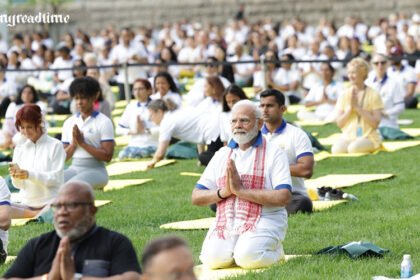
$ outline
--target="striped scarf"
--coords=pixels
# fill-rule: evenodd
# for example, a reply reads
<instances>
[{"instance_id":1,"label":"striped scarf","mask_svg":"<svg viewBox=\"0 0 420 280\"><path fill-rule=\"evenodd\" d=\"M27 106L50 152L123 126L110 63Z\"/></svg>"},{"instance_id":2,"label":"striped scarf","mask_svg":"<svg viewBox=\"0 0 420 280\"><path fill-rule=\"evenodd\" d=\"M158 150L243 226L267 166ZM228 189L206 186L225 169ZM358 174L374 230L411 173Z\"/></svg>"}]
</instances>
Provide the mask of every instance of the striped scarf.
<instances>
[{"instance_id":1,"label":"striped scarf","mask_svg":"<svg viewBox=\"0 0 420 280\"><path fill-rule=\"evenodd\" d=\"M234 225L234 221L236 221L238 226L232 230L234 234L241 234L248 231L254 231L261 215L262 205L239 198L232 194L229 198L222 200L217 204L216 223L216 231L219 238L224 239L226 238L226 232ZM252 174L244 174L240 175L242 188L247 189L253 189L260 190L264 189L264 170L266 146L266 141L263 137L263 143L255 149L254 161ZM225 188L227 176L227 170L222 177L218 178L217 183L219 189ZM228 155L227 159L230 160L232 153L232 148ZM237 205L235 208L235 203L237 200ZM228 169L226 165L225 170Z\"/></svg>"}]
</instances>

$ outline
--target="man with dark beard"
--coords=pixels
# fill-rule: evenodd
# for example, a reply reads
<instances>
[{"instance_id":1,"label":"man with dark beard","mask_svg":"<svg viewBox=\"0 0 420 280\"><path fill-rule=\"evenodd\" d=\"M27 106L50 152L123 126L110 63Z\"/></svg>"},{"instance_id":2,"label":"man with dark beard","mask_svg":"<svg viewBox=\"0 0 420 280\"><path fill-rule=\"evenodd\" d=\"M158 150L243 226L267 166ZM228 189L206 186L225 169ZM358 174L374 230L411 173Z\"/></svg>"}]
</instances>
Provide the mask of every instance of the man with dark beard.
<instances>
[{"instance_id":1,"label":"man with dark beard","mask_svg":"<svg viewBox=\"0 0 420 280\"><path fill-rule=\"evenodd\" d=\"M5 273L4 278L35 278L45 280L65 280L80 279L84 277L98 277L105 278L118 276L118 279L127 280L138 280L141 271L134 248L131 243L125 236L95 225L95 216L97 209L94 205L94 198L92 187L84 182L72 181L62 186L57 197L51 207L54 212L54 223L55 231L49 232L31 240L23 247L10 269Z\"/></svg>"},{"instance_id":2,"label":"man with dark beard","mask_svg":"<svg viewBox=\"0 0 420 280\"><path fill-rule=\"evenodd\" d=\"M201 206L217 203L216 221L210 228L202 247L200 258L204 265L214 269L228 267L235 262L238 266L249 269L265 267L275 263L284 257L282 242L285 236L287 228L287 213L285 207L288 203L290 198L291 184L289 165L285 153L265 140L259 130L263 124L260 111L254 103L248 100L242 100L233 105L232 112L231 127L233 134L233 139L215 154L197 184L192 194L192 203Z\"/></svg>"},{"instance_id":3,"label":"man with dark beard","mask_svg":"<svg viewBox=\"0 0 420 280\"><path fill-rule=\"evenodd\" d=\"M262 113L262 119L264 122L261 131L267 141L273 144L286 152L289 163L290 172L292 177L292 196L290 201L286 208L289 215L299 212L307 213L311 213L313 207L312 202L308 196L304 182L304 178L309 178L313 175L314 161L313 151L311 143L305 132L299 128L290 124L283 118L283 114L286 110L285 101L285 97L280 91L272 89L264 90L260 95L260 109Z\"/></svg>"}]
</instances>

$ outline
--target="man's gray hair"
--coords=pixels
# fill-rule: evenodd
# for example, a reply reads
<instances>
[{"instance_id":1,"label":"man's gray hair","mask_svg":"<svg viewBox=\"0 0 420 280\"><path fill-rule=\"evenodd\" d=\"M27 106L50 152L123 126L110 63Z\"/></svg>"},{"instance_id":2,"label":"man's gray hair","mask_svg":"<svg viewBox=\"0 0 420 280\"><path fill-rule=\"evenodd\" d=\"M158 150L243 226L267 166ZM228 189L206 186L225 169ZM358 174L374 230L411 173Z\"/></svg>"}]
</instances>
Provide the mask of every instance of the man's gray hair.
<instances>
[{"instance_id":1,"label":"man's gray hair","mask_svg":"<svg viewBox=\"0 0 420 280\"><path fill-rule=\"evenodd\" d=\"M248 107L249 108L253 111L256 118L257 119L261 119L262 115L262 114L257 104L249 100L241 100L234 104L234 105L232 108L232 114L237 110L240 108L244 107Z\"/></svg>"}]
</instances>

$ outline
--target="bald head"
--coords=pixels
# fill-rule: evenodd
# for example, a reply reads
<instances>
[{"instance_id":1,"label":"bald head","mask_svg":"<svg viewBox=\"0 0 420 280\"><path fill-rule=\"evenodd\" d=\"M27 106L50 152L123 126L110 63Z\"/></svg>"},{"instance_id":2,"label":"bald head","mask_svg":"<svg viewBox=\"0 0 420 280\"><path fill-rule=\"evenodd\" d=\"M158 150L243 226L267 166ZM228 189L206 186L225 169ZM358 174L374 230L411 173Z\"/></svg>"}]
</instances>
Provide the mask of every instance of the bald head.
<instances>
[{"instance_id":1,"label":"bald head","mask_svg":"<svg viewBox=\"0 0 420 280\"><path fill-rule=\"evenodd\" d=\"M57 235L61 238L66 236L69 237L70 241L76 240L88 232L95 224L95 216L97 209L94 205L94 196L92 188L89 184L77 181L72 181L66 183L61 187L57 197L51 206L54 212L54 225Z\"/></svg>"},{"instance_id":2,"label":"bald head","mask_svg":"<svg viewBox=\"0 0 420 280\"><path fill-rule=\"evenodd\" d=\"M80 181L72 181L65 183L60 189L58 195L58 197L63 196L70 194L74 197L80 198L80 201L91 202L93 203L95 198L94 199L94 195L93 188L88 183Z\"/></svg>"}]
</instances>

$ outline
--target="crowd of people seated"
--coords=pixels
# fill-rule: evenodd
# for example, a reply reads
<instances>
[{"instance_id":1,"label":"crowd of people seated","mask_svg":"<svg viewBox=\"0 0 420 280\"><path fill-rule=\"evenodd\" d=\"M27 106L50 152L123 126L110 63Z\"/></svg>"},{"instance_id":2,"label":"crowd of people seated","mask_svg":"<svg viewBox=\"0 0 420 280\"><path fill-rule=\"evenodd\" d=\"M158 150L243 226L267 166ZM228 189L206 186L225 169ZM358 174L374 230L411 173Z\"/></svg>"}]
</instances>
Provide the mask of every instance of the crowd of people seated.
<instances>
[{"instance_id":1,"label":"crowd of people seated","mask_svg":"<svg viewBox=\"0 0 420 280\"><path fill-rule=\"evenodd\" d=\"M331 153L364 153L379 150L383 139L392 139L392 134L399 133L398 116L407 108L417 108L420 72L420 15L392 14L369 26L354 16L346 18L344 25L338 27L331 21L322 18L317 26L310 26L297 17L278 23L268 19L251 24L244 18L232 20L222 26L212 25L204 26L183 21L153 29L144 27L116 29L110 26L88 34L81 30L65 34L61 42L53 42L46 33L16 34L10 47L0 43L0 116L5 116L1 140L2 147L15 149L9 169L12 186L20 191L19 202L11 200L7 189L1 190L0 211L7 211L7 218L34 218L47 211L54 211L55 230L60 238L48 240L58 253L48 254L49 262L39 273L64 273L59 271L80 261L76 259L69 264L69 244L80 237L88 239L97 234L108 234L94 224L96 209L93 205L92 189L104 189L109 179L105 164L113 159L115 146L114 134L131 136L130 143L118 153L119 160L150 157L148 168L152 168L164 158L173 139L196 144L199 163L208 166L192 194L193 203L199 205L216 205L217 221L207 235L200 258L214 268L229 266L234 261L247 269L267 266L279 260L284 254L281 243L286 234L287 216L299 212L312 213L312 203L307 195L303 179L312 177L314 166L314 154L310 139L302 129L288 123L283 117L288 105L298 103L315 108L314 112L303 110L296 115L301 120L335 122L342 131L340 139L332 145ZM44 117L47 113L71 115L64 123L59 141L45 133L49 125ZM118 122L113 121L111 112L115 105L115 98L111 86L118 88L118 99L134 98L135 102L128 104ZM276 249L260 261L254 251L265 252L267 244L260 222L275 228L269 240ZM79 212L83 207L89 219L73 232L66 214ZM3 249L7 251L7 220L0 228ZM39 275L19 274L15 264L5 276L22 278ZM139 265L132 264L127 278L138 277ZM248 215L244 221L235 215L238 204ZM17 262L32 254L33 247L25 247ZM255 98L250 101L243 88L251 89ZM127 74L119 64L142 64L127 67ZM185 243L174 240L175 246L185 249ZM243 224L234 229L228 223L233 221ZM124 243L128 252L132 254L132 244ZM251 239L259 241L252 246L245 246ZM248 186L250 192L241 190L241 183ZM187 76L193 80L185 91ZM72 159L71 165L64 170L65 161ZM115 270L112 275L124 274L122 270ZM193 65L183 65L176 62L197 63ZM164 63L153 67L147 63ZM260 191L258 195L252 194L254 188ZM20 69L33 71L15 72Z\"/></svg>"}]
</instances>

